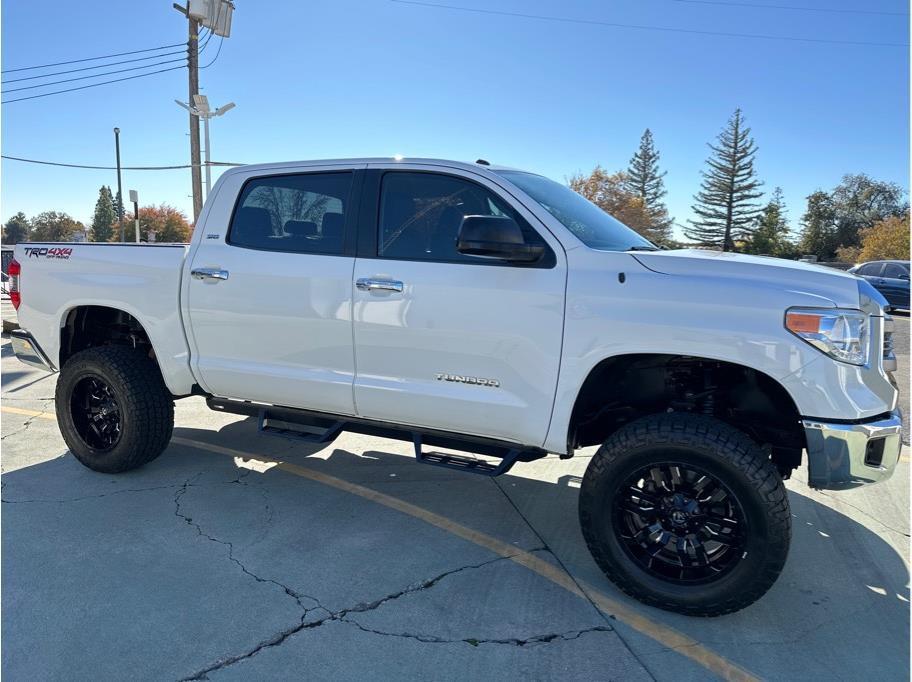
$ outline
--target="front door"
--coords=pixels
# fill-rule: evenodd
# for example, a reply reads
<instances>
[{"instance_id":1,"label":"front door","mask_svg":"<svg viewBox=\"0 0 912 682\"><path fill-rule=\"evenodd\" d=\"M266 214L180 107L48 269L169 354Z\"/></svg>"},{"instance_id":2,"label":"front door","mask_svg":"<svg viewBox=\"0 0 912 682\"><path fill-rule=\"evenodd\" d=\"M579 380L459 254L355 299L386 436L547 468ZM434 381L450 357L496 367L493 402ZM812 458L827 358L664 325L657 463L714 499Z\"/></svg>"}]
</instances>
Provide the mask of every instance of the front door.
<instances>
[{"instance_id":1,"label":"front door","mask_svg":"<svg viewBox=\"0 0 912 682\"><path fill-rule=\"evenodd\" d=\"M328 169L278 175L228 179L219 192L240 194L234 210L216 201L204 224L200 245L193 256L187 290L192 367L204 388L214 395L345 414L354 414L352 391L354 364L351 322L351 289L354 243L347 249L345 237L353 218L354 172Z\"/></svg>"},{"instance_id":2,"label":"front door","mask_svg":"<svg viewBox=\"0 0 912 682\"><path fill-rule=\"evenodd\" d=\"M355 405L359 416L519 442L526 445L542 445L548 429L560 364L566 272L566 260L558 242L535 223L536 219L489 180L465 170L441 172L417 165L397 170L373 170L363 201L374 209L362 223L354 275L353 308L356 355ZM511 216L522 226L527 242L546 243L547 255L535 264L517 264L460 254L456 249L456 235L464 215Z\"/></svg>"}]
</instances>

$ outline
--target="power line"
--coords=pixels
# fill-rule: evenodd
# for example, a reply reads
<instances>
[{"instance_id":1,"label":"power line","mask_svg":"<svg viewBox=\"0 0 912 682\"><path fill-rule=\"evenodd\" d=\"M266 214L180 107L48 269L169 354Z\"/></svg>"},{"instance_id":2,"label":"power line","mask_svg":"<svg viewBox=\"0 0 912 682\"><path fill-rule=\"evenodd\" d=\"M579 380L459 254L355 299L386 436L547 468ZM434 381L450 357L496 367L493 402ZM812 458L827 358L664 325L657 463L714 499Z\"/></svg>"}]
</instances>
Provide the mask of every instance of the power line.
<instances>
[{"instance_id":1,"label":"power line","mask_svg":"<svg viewBox=\"0 0 912 682\"><path fill-rule=\"evenodd\" d=\"M224 41L224 36L220 40L218 47L217 52L214 58L207 64L198 68L204 69L209 67L213 65L218 58L220 54L221 48Z\"/></svg>"},{"instance_id":2,"label":"power line","mask_svg":"<svg viewBox=\"0 0 912 682\"><path fill-rule=\"evenodd\" d=\"M875 10L847 8L816 7L802 6L776 5L753 3L728 2L723 0L670 0L674 2L694 4L714 5L723 6L756 8L797 11L846 14L859 14L893 16L909 16L908 12L898 12Z\"/></svg>"},{"instance_id":3,"label":"power line","mask_svg":"<svg viewBox=\"0 0 912 682\"><path fill-rule=\"evenodd\" d=\"M117 166L102 166L45 161L5 155L1 155L0 158L29 163L72 168L102 170L116 170ZM157 166L139 166L133 167L121 166L121 170L140 170L144 171L161 170L174 170L192 168L191 164L183 165ZM245 164L224 162L209 162L213 166L240 166Z\"/></svg>"},{"instance_id":4,"label":"power line","mask_svg":"<svg viewBox=\"0 0 912 682\"><path fill-rule=\"evenodd\" d=\"M0 71L0 73L9 73L72 64L111 58L116 57L155 51L177 47L182 47L186 45L185 43L178 43L176 44L166 45L158 47L112 54L94 57L46 64L5 70Z\"/></svg>"},{"instance_id":5,"label":"power line","mask_svg":"<svg viewBox=\"0 0 912 682\"><path fill-rule=\"evenodd\" d=\"M47 87L60 84L102 77L115 74L139 70L167 64L171 64L179 62L184 62L186 58L179 58L138 66L106 72L66 79L16 88L5 88L3 93L8 93Z\"/></svg>"},{"instance_id":6,"label":"power line","mask_svg":"<svg viewBox=\"0 0 912 682\"><path fill-rule=\"evenodd\" d=\"M4 104L44 97L96 87L108 84L135 79L184 68L186 66L176 66L147 73L130 76L77 87L60 90L8 100L3 100L0 104Z\"/></svg>"},{"instance_id":7,"label":"power line","mask_svg":"<svg viewBox=\"0 0 912 682\"><path fill-rule=\"evenodd\" d=\"M738 38L758 39L825 44L834 44L864 46L897 47L909 48L907 43L895 43L811 38L701 30L649 25L630 24L606 21L522 13L426 2L418 0L389 0L399 4L451 10L473 13L521 18L575 24L580 24L663 32Z\"/></svg>"},{"instance_id":8,"label":"power line","mask_svg":"<svg viewBox=\"0 0 912 682\"><path fill-rule=\"evenodd\" d=\"M2 84L13 83L45 78L72 73L104 68L129 63L134 63L140 61L145 61L173 55L184 54L185 50L170 52L138 58L107 63L98 65L48 73L40 75L13 79L2 80Z\"/></svg>"}]
</instances>

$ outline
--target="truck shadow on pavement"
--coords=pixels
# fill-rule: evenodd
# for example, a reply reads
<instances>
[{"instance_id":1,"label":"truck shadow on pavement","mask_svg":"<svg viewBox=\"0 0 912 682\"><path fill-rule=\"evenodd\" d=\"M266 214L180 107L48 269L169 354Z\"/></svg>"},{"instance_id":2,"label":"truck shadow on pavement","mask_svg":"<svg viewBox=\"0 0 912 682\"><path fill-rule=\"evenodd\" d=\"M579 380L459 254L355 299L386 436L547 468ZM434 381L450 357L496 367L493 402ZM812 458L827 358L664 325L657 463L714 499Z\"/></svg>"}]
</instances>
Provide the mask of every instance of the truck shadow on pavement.
<instances>
[{"instance_id":1,"label":"truck shadow on pavement","mask_svg":"<svg viewBox=\"0 0 912 682\"><path fill-rule=\"evenodd\" d=\"M323 655L307 645L311 624L348 609L356 615L333 619L319 630L355 624L358 636L385 635L376 646L398 646L400 638L469 646L483 677L497 668L478 642L520 641L517 655L532 656L536 637L559 636L583 646L586 633L600 637L615 628L654 676L671 680L649 657L683 666L685 658L599 614L587 602L483 548L426 523L363 498L275 468L266 459L281 460L390 495L552 561L597 590L687 634L762 677L783 676L782 657L789 657L788 676L907 677L909 649L908 570L895 548L872 530L800 493L790 490L793 519L792 551L782 577L762 600L742 612L715 619L692 619L642 606L624 596L604 577L589 556L577 524L578 475L562 473L571 463L554 460L527 470L548 480L525 477L522 464L497 480L425 466L386 449L403 449L393 441L371 441L361 452L258 436L254 420L243 420L214 431L177 427L174 437L250 453L247 459L174 442L158 460L134 472L111 477L86 470L69 454L3 475L3 672L15 678L112 678L132 669L139 678L183 678L236 656L252 676L274 656ZM618 653L603 641L582 652L564 655L539 676L597 674L576 665L600 666L600 675L625 676ZM334 665L361 663L367 672L380 654L344 629L335 634ZM426 648L414 650L412 676L431 675L447 662ZM458 592L446 592L437 584L465 579ZM686 666L674 668L686 678L700 678Z\"/></svg>"}]
</instances>

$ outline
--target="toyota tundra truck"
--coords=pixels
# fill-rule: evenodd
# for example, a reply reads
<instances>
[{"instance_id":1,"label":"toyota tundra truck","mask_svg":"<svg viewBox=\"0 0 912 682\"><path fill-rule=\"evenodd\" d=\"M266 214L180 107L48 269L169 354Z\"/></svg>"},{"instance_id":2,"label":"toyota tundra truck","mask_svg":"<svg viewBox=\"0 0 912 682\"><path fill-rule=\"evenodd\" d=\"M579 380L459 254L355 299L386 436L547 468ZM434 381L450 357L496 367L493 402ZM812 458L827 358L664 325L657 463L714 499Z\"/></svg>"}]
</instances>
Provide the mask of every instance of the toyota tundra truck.
<instances>
[{"instance_id":1,"label":"toyota tundra truck","mask_svg":"<svg viewBox=\"0 0 912 682\"><path fill-rule=\"evenodd\" d=\"M77 460L97 472L123 472L148 464L169 445L176 398L203 395L212 409L257 418L260 432L328 444L343 430L412 441L417 461L490 477L552 453L567 459L582 447L599 446L581 481L578 514L584 538L597 564L618 587L646 604L691 615L714 616L742 609L766 593L784 567L791 536L789 502L783 480L801 466L814 489L842 489L885 480L898 464L901 439L888 304L860 277L810 264L706 250L661 250L562 184L528 172L477 163L397 158L278 163L234 168L223 173L202 210L190 244L18 244L10 270L11 294L21 327L11 338L21 361L57 373L56 415L64 440Z\"/></svg>"}]
</instances>

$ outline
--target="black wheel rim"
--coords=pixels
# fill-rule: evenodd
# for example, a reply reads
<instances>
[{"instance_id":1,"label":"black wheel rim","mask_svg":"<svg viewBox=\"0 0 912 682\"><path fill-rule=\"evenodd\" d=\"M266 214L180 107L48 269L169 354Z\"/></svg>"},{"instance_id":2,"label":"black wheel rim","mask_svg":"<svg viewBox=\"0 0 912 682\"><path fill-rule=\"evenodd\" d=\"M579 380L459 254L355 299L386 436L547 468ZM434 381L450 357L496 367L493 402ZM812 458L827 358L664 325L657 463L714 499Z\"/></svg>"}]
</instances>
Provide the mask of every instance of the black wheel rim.
<instances>
[{"instance_id":1,"label":"black wheel rim","mask_svg":"<svg viewBox=\"0 0 912 682\"><path fill-rule=\"evenodd\" d=\"M114 391L104 380L96 376L89 376L81 379L74 388L70 402L71 414L76 431L82 440L92 449L102 451L112 450L119 442L122 431L122 415Z\"/></svg>"},{"instance_id":2,"label":"black wheel rim","mask_svg":"<svg viewBox=\"0 0 912 682\"><path fill-rule=\"evenodd\" d=\"M715 476L697 466L675 462L647 464L627 478L612 499L612 517L614 533L627 554L649 574L672 583L696 584L714 581L731 571L745 555L745 542L748 537L746 519L741 503L730 489Z\"/></svg>"}]
</instances>

